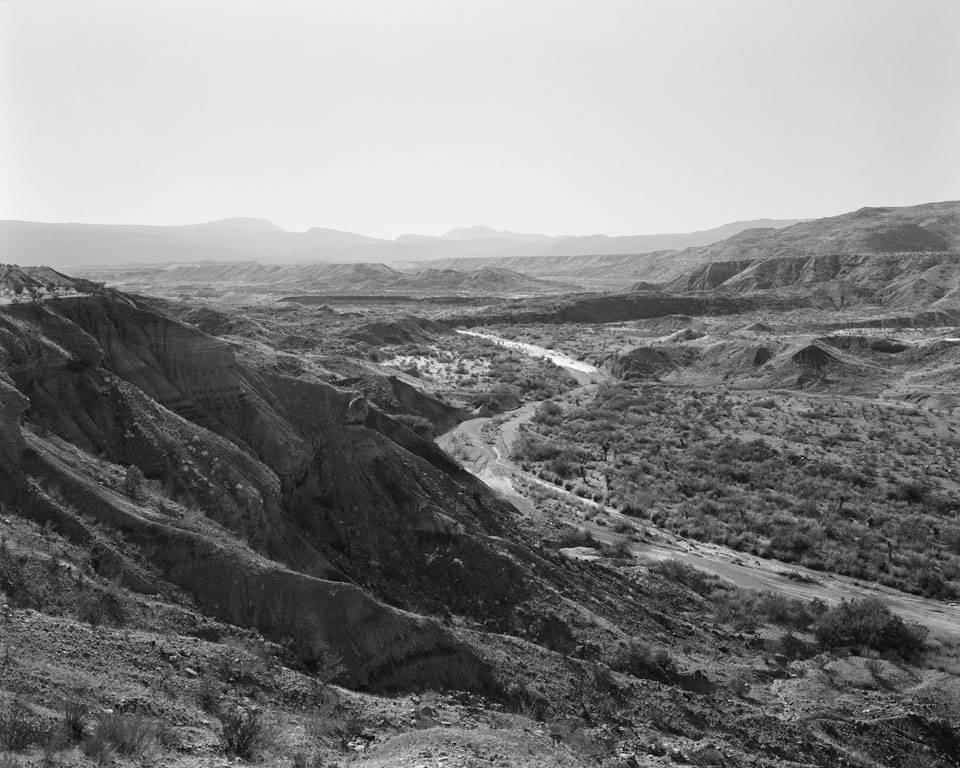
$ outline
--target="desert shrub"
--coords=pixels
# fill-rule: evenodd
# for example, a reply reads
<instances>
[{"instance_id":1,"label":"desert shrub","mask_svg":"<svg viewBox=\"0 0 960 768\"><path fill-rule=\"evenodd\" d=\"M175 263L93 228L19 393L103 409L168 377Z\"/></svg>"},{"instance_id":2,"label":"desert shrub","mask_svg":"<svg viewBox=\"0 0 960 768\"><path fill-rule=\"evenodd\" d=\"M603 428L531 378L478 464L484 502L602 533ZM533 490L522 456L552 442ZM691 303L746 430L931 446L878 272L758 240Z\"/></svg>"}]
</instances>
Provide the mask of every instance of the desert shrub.
<instances>
[{"instance_id":1,"label":"desert shrub","mask_svg":"<svg viewBox=\"0 0 960 768\"><path fill-rule=\"evenodd\" d=\"M0 707L0 745L7 750L14 752L23 751L34 745L42 742L45 732L26 704L18 698L14 699Z\"/></svg>"},{"instance_id":2,"label":"desert shrub","mask_svg":"<svg viewBox=\"0 0 960 768\"><path fill-rule=\"evenodd\" d=\"M215 679L210 675L205 673L201 676L198 693L198 702L203 711L210 713L214 713L218 705L220 694L220 687Z\"/></svg>"},{"instance_id":3,"label":"desert shrub","mask_svg":"<svg viewBox=\"0 0 960 768\"><path fill-rule=\"evenodd\" d=\"M769 623L801 630L807 629L826 608L825 604L817 600L808 602L795 598L791 598L772 592L760 592L736 589L738 590L717 591L711 597L714 607L715 618L719 621L727 622L739 629L755 629L759 624Z\"/></svg>"},{"instance_id":4,"label":"desert shrub","mask_svg":"<svg viewBox=\"0 0 960 768\"><path fill-rule=\"evenodd\" d=\"M218 715L221 722L221 745L226 754L248 760L272 746L279 736L278 731L274 725L265 721L261 712L256 710L245 710L239 707L235 707Z\"/></svg>"},{"instance_id":5,"label":"desert shrub","mask_svg":"<svg viewBox=\"0 0 960 768\"><path fill-rule=\"evenodd\" d=\"M108 620L117 626L123 626L126 622L126 612L118 590L112 587L111 589L89 595L80 601L77 607L77 618L95 627L99 626Z\"/></svg>"},{"instance_id":6,"label":"desert shrub","mask_svg":"<svg viewBox=\"0 0 960 768\"><path fill-rule=\"evenodd\" d=\"M760 592L757 598L758 608L768 622L801 630L806 629L827 606L818 601L809 602L794 598L790 598L773 592Z\"/></svg>"},{"instance_id":7,"label":"desert shrub","mask_svg":"<svg viewBox=\"0 0 960 768\"><path fill-rule=\"evenodd\" d=\"M638 678L665 681L669 680L676 670L675 663L669 653L663 648L653 650L648 644L636 639L632 639L627 644L616 651L610 660L609 667L614 670L628 674Z\"/></svg>"},{"instance_id":8,"label":"desert shrub","mask_svg":"<svg viewBox=\"0 0 960 768\"><path fill-rule=\"evenodd\" d=\"M308 669L321 689L335 680L349 669L341 652L328 646L313 650L312 656L307 664Z\"/></svg>"},{"instance_id":9,"label":"desert shrub","mask_svg":"<svg viewBox=\"0 0 960 768\"><path fill-rule=\"evenodd\" d=\"M600 552L605 557L613 559L630 559L632 556L629 540L621 540L621 541L609 544L603 542L600 546Z\"/></svg>"},{"instance_id":10,"label":"desert shrub","mask_svg":"<svg viewBox=\"0 0 960 768\"><path fill-rule=\"evenodd\" d=\"M561 478L569 478L573 476L577 467L576 463L562 455L549 460L546 464L546 469Z\"/></svg>"},{"instance_id":11,"label":"desert shrub","mask_svg":"<svg viewBox=\"0 0 960 768\"><path fill-rule=\"evenodd\" d=\"M292 755L292 768L323 768L323 758L319 753L311 756L303 752L297 752Z\"/></svg>"},{"instance_id":12,"label":"desert shrub","mask_svg":"<svg viewBox=\"0 0 960 768\"><path fill-rule=\"evenodd\" d=\"M683 584L703 596L708 596L715 590L718 579L678 560L663 560L654 565L650 570L663 576L669 580Z\"/></svg>"},{"instance_id":13,"label":"desert shrub","mask_svg":"<svg viewBox=\"0 0 960 768\"><path fill-rule=\"evenodd\" d=\"M126 468L122 486L123 492L133 498L139 498L142 496L144 487L144 476L141 470L135 465L131 465Z\"/></svg>"},{"instance_id":14,"label":"desert shrub","mask_svg":"<svg viewBox=\"0 0 960 768\"><path fill-rule=\"evenodd\" d=\"M157 729L155 724L139 714L115 713L108 713L99 716L95 735L96 739L111 745L120 754L128 757L139 758L143 756L157 740Z\"/></svg>"},{"instance_id":15,"label":"desert shrub","mask_svg":"<svg viewBox=\"0 0 960 768\"><path fill-rule=\"evenodd\" d=\"M563 531L560 536L558 544L559 548L588 547L594 547L597 543L597 541L590 532L582 528L568 526Z\"/></svg>"},{"instance_id":16,"label":"desert shrub","mask_svg":"<svg viewBox=\"0 0 960 768\"><path fill-rule=\"evenodd\" d=\"M316 706L309 713L305 722L305 731L309 737L316 741L320 741L335 731L337 727L337 713L341 706L339 698L334 689L322 688L316 696Z\"/></svg>"},{"instance_id":17,"label":"desert shrub","mask_svg":"<svg viewBox=\"0 0 960 768\"><path fill-rule=\"evenodd\" d=\"M922 653L927 632L926 628L916 625L908 625L898 616L894 614L877 598L865 598L858 600L843 601L820 616L814 628L815 635L821 647L827 650L846 647L864 647L880 652L893 651L904 658L912 658Z\"/></svg>"},{"instance_id":18,"label":"desert shrub","mask_svg":"<svg viewBox=\"0 0 960 768\"><path fill-rule=\"evenodd\" d=\"M791 660L803 659L811 657L815 652L814 648L809 644L798 638L792 632L786 632L777 639L773 645L773 651L782 655Z\"/></svg>"},{"instance_id":19,"label":"desert shrub","mask_svg":"<svg viewBox=\"0 0 960 768\"><path fill-rule=\"evenodd\" d=\"M109 742L96 731L93 735L83 740L81 744L81 748L82 752L99 766L105 766L112 765L114 761L114 752Z\"/></svg>"},{"instance_id":20,"label":"desert shrub","mask_svg":"<svg viewBox=\"0 0 960 768\"><path fill-rule=\"evenodd\" d=\"M528 432L522 432L513 447L513 458L521 460L538 461L545 461L557 458L563 449L556 444L538 437Z\"/></svg>"}]
</instances>

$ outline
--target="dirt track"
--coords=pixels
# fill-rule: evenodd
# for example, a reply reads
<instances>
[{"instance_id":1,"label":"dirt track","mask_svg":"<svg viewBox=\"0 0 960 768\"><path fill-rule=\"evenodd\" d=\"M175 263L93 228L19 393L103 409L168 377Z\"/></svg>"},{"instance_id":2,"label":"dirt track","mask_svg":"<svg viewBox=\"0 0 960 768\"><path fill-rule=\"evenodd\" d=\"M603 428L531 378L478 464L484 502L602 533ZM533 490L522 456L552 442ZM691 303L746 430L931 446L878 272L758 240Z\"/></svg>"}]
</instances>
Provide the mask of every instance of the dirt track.
<instances>
[{"instance_id":1,"label":"dirt track","mask_svg":"<svg viewBox=\"0 0 960 768\"><path fill-rule=\"evenodd\" d=\"M623 516L612 508L587 500L524 471L508 457L521 425L532 418L539 403L528 403L506 417L487 417L468 420L438 439L438 445L452 453L456 444L462 445L460 461L466 468L493 488L526 515L536 515L536 505L516 489L514 478L545 487L580 508L588 507L603 511L614 521L626 521L644 534L642 543L632 545L633 556L646 561L675 559L748 589L770 590L792 597L836 603L845 598L873 596L881 598L889 607L907 620L927 626L933 635L956 640L960 637L960 605L925 598L843 576L770 559L760 558L721 546L686 539L642 521ZM604 526L596 526L578 519L570 521L590 531L597 540L611 542L625 538ZM577 391L588 395L597 384L586 384ZM495 435L485 436L488 425L496 425ZM587 374L587 378L596 382L599 374ZM542 350L544 357L550 350Z\"/></svg>"}]
</instances>

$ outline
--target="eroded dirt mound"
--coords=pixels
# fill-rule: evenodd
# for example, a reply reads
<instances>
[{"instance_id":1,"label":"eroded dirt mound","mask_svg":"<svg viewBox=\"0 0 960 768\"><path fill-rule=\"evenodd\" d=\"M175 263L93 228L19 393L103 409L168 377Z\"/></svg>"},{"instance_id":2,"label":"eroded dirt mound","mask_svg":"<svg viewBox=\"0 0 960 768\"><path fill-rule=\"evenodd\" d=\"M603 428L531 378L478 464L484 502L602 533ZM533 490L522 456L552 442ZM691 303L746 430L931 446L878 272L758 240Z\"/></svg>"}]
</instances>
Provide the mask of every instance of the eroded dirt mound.
<instances>
[{"instance_id":1,"label":"eroded dirt mound","mask_svg":"<svg viewBox=\"0 0 960 768\"><path fill-rule=\"evenodd\" d=\"M704 337L706 334L702 331L697 331L690 328L686 328L669 335L666 339L667 342L682 342L695 340Z\"/></svg>"},{"instance_id":2,"label":"eroded dirt mound","mask_svg":"<svg viewBox=\"0 0 960 768\"><path fill-rule=\"evenodd\" d=\"M352 334L352 338L362 341L375 346L410 343L421 343L426 342L438 335L453 333L448 327L442 324L423 318L409 316L397 320L371 323L359 329Z\"/></svg>"},{"instance_id":3,"label":"eroded dirt mound","mask_svg":"<svg viewBox=\"0 0 960 768\"><path fill-rule=\"evenodd\" d=\"M792 359L794 363L802 368L815 370L819 372L831 365L839 362L838 358L822 346L817 344L810 344L803 347L792 355Z\"/></svg>"},{"instance_id":4,"label":"eroded dirt mound","mask_svg":"<svg viewBox=\"0 0 960 768\"><path fill-rule=\"evenodd\" d=\"M624 353L616 353L603 362L603 368L613 376L625 380L657 378L673 370L677 367L669 355L662 350L651 347L639 347Z\"/></svg>"},{"instance_id":5,"label":"eroded dirt mound","mask_svg":"<svg viewBox=\"0 0 960 768\"><path fill-rule=\"evenodd\" d=\"M847 334L849 335L835 335L821 338L822 342L844 350L853 351L869 351L887 354L897 354L911 348L908 343L888 337L877 337Z\"/></svg>"},{"instance_id":6,"label":"eroded dirt mound","mask_svg":"<svg viewBox=\"0 0 960 768\"><path fill-rule=\"evenodd\" d=\"M267 332L262 326L249 318L219 311L209 307L199 307L182 314L182 320L196 326L206 333L216 336L229 335L238 335L253 338L266 336Z\"/></svg>"}]
</instances>

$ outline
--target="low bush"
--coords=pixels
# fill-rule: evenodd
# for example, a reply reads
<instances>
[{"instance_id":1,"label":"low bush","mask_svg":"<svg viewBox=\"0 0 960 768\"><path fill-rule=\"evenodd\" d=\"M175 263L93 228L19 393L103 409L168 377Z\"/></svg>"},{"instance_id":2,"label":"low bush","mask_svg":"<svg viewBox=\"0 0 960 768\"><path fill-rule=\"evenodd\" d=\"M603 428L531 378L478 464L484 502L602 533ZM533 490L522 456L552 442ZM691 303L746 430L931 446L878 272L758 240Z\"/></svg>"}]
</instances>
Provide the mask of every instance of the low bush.
<instances>
[{"instance_id":1,"label":"low bush","mask_svg":"<svg viewBox=\"0 0 960 768\"><path fill-rule=\"evenodd\" d=\"M707 574L678 560L663 560L654 565L650 570L670 580L684 585L703 596L708 596L715 590L718 581L716 577Z\"/></svg>"},{"instance_id":2,"label":"low bush","mask_svg":"<svg viewBox=\"0 0 960 768\"><path fill-rule=\"evenodd\" d=\"M806 630L826 609L826 605L818 600L809 602L771 592L756 592L748 590L735 590L731 591L717 591L711 596L717 620L729 623L739 629L752 629L761 624L774 624L798 630Z\"/></svg>"},{"instance_id":3,"label":"low bush","mask_svg":"<svg viewBox=\"0 0 960 768\"><path fill-rule=\"evenodd\" d=\"M643 679L651 679L665 682L670 681L676 671L675 662L667 651L662 648L654 650L647 644L639 640L633 639L615 653L610 660L609 665L611 669Z\"/></svg>"},{"instance_id":4,"label":"low bush","mask_svg":"<svg viewBox=\"0 0 960 768\"><path fill-rule=\"evenodd\" d=\"M827 650L842 648L864 647L879 652L893 652L906 659L912 658L922 653L927 632L926 628L918 625L908 625L898 616L894 614L876 597L857 600L843 601L820 616L814 628L815 635L821 647Z\"/></svg>"}]
</instances>

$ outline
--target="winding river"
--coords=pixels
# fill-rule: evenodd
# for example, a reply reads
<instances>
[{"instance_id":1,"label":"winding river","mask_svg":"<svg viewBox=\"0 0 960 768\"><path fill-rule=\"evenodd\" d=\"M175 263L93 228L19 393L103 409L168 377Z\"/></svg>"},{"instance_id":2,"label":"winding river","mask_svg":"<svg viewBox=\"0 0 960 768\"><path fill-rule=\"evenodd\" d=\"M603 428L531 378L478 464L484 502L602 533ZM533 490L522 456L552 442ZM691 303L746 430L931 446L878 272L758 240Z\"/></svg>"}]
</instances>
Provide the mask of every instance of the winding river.
<instances>
[{"instance_id":1,"label":"winding river","mask_svg":"<svg viewBox=\"0 0 960 768\"><path fill-rule=\"evenodd\" d=\"M590 364L546 348L534 344L506 339L491 334L468 330L456 329L458 334L484 339L500 346L520 352L531 357L549 360L558 366L567 370L584 384L583 377L593 377L601 374L601 370Z\"/></svg>"}]
</instances>

